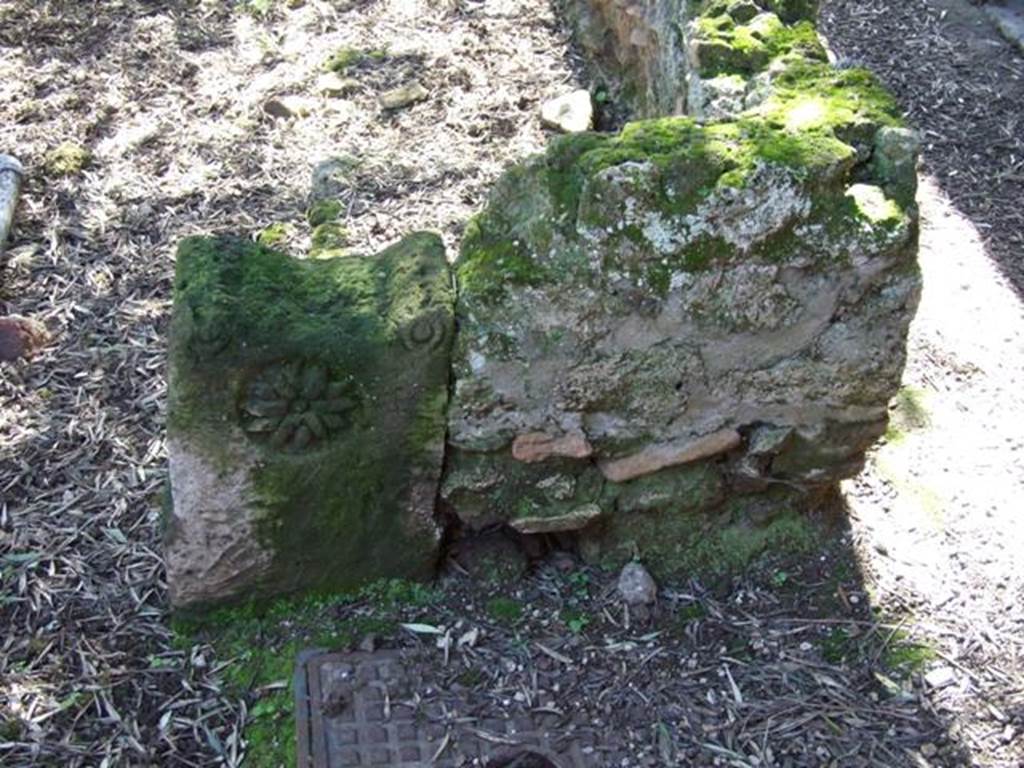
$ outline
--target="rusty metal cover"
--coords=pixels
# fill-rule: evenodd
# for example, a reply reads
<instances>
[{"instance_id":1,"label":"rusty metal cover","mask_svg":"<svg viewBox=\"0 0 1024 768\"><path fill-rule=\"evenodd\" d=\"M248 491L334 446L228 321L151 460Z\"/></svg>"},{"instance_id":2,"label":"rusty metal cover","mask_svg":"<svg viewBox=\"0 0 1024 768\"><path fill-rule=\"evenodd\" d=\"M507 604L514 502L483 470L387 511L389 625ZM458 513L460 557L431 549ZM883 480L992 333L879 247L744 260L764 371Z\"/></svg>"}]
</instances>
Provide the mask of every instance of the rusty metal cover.
<instances>
[{"instance_id":1,"label":"rusty metal cover","mask_svg":"<svg viewBox=\"0 0 1024 768\"><path fill-rule=\"evenodd\" d=\"M622 755L600 749L598 730L576 725L565 728L565 717L549 712L530 712L518 707L506 710L491 699L470 701L471 693L437 690L419 676L410 676L400 655L394 651L331 653L308 651L299 656L295 679L298 768L340 768L376 766L457 768L475 766L482 768L602 768L619 764Z\"/></svg>"}]
</instances>

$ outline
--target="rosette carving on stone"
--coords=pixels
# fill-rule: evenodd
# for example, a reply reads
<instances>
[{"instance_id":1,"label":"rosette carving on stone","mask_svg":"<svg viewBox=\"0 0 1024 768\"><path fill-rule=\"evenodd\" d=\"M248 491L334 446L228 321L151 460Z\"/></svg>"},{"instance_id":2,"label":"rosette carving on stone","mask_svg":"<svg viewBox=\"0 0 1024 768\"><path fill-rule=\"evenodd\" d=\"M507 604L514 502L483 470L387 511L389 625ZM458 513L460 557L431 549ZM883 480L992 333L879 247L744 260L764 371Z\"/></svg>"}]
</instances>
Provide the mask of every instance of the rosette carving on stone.
<instances>
[{"instance_id":1,"label":"rosette carving on stone","mask_svg":"<svg viewBox=\"0 0 1024 768\"><path fill-rule=\"evenodd\" d=\"M320 363L288 361L272 365L259 373L249 384L242 410L242 426L254 440L267 442L270 446L287 451L302 451L310 448L347 428L350 422L350 414L357 404L350 387L343 381L332 380L329 370Z\"/></svg>"}]
</instances>

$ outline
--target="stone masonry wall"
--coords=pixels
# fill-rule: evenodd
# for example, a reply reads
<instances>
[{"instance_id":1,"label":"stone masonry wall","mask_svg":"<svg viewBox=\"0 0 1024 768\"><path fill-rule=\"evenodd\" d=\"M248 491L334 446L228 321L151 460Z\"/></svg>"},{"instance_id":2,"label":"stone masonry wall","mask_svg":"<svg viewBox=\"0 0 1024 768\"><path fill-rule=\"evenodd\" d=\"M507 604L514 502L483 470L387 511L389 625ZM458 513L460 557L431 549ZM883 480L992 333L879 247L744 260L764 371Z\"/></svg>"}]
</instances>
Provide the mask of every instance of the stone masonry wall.
<instances>
[{"instance_id":1,"label":"stone masonry wall","mask_svg":"<svg viewBox=\"0 0 1024 768\"><path fill-rule=\"evenodd\" d=\"M624 82L642 82L678 53L674 41L644 48L638 25L647 18L681 30L686 62L678 62L692 115L641 120L616 135L580 134L554 141L547 153L510 171L498 184L487 208L469 227L458 263L460 328L454 363L456 383L449 421L449 461L441 495L470 531L505 524L521 532L572 533L590 559L614 565L639 555L660 574L686 573L733 550L748 554L794 533L803 512L861 466L865 449L887 428L887 405L901 378L907 329L918 299L915 136L901 126L896 106L866 71L833 69L809 18L813 4L714 0L682 9L670 2L618 4L596 0L574 6L592 29L604 23L611 45L629 44L619 59ZM651 110L650 89L627 87L639 115Z\"/></svg>"},{"instance_id":2,"label":"stone masonry wall","mask_svg":"<svg viewBox=\"0 0 1024 768\"><path fill-rule=\"evenodd\" d=\"M652 117L680 113L685 109L686 89L685 77L686 67L683 31L685 0L572 0L565 4L566 14L575 31L579 45L604 82L617 85L616 100L627 105L634 117Z\"/></svg>"},{"instance_id":3,"label":"stone masonry wall","mask_svg":"<svg viewBox=\"0 0 1024 768\"><path fill-rule=\"evenodd\" d=\"M897 106L867 71L833 68L813 26L814 0L572 0L568 9L597 65L618 78L629 111L644 118L613 134L584 132L554 139L545 153L514 166L497 182L486 208L468 225L454 269L457 297L439 238L422 232L371 258L321 251L302 261L251 243L205 239L185 241L179 251L170 357L169 452L173 499L166 550L172 601L180 608L301 590L350 588L380 576L429 577L437 564L445 525L462 538L499 529L557 538L593 561L615 566L638 556L660 577L744 562L767 547L788 545L806 534L803 514L861 467L865 451L886 429L888 403L900 383L908 327L918 300L916 180L917 138L902 126Z\"/></svg>"}]
</instances>

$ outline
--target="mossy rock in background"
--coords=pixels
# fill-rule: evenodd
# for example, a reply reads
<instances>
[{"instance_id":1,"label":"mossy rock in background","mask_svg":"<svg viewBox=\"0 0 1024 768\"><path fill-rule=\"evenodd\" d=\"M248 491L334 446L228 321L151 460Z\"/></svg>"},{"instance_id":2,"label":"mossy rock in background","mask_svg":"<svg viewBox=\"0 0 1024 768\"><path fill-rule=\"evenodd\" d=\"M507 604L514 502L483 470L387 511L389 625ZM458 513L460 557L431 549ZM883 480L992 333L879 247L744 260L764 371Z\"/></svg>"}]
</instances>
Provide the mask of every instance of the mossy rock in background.
<instances>
[{"instance_id":1,"label":"mossy rock in background","mask_svg":"<svg viewBox=\"0 0 1024 768\"><path fill-rule=\"evenodd\" d=\"M767 80L791 61L806 60L826 61L826 50L815 29L819 0L651 0L632 4L625 13L623 0L562 0L565 16L575 31L576 41L605 94L604 112L641 119L683 114L714 119L735 115L744 110L748 94L764 84L753 77L765 72ZM737 89L736 75L742 78Z\"/></svg>"},{"instance_id":2,"label":"mossy rock in background","mask_svg":"<svg viewBox=\"0 0 1024 768\"><path fill-rule=\"evenodd\" d=\"M380 577L427 577L433 573L441 535L433 514L443 456L454 298L442 242L432 234L419 233L376 255L298 260L258 244L234 240L194 238L182 242L178 255L171 340L168 433L173 508L167 534L166 555L172 602L178 607L200 607L242 597L354 587Z\"/></svg>"}]
</instances>

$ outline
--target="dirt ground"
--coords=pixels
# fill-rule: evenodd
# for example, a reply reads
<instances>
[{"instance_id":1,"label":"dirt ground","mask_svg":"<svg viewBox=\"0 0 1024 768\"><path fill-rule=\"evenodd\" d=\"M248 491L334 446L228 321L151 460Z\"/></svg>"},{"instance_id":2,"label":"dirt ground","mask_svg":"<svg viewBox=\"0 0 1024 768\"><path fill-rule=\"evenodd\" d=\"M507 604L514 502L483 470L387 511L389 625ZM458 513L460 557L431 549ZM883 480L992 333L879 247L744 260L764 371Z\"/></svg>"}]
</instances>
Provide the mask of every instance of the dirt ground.
<instances>
[{"instance_id":1,"label":"dirt ground","mask_svg":"<svg viewBox=\"0 0 1024 768\"><path fill-rule=\"evenodd\" d=\"M874 452L866 472L846 486L852 521L875 604L904 615L941 654L937 662L952 670L951 684L930 698L979 766L1024 766L1024 531L1019 524L1024 488L1024 222L1024 59L996 30L980 8L951 0L914 0L894 6L843 0L826 4L822 27L841 56L854 58L876 70L895 91L925 139L924 182L918 196L922 214L921 263L924 276L923 300L912 328L903 390L896 400L891 438Z\"/></svg>"},{"instance_id":2,"label":"dirt ground","mask_svg":"<svg viewBox=\"0 0 1024 768\"><path fill-rule=\"evenodd\" d=\"M417 228L438 229L452 248L503 166L544 146L538 104L580 83L566 33L544 0L307 0L306 4L111 0L96 2L0 0L0 151L16 154L30 171L0 290L0 310L42 319L57 341L32 361L0 368L0 763L6 765L236 765L255 752L253 727L283 689L275 678L241 692L226 682L239 659L202 642L181 646L170 629L158 541L163 472L164 345L174 245L189 233L230 232L251 235L285 222L286 245L298 253L310 243L305 214L312 166L333 155L351 158L342 194L352 249L370 252ZM611 590L613 578L555 559L512 588L452 573L445 599L387 611L387 621L418 621L479 638L452 651L453 669L432 639L392 627L376 640L420 659L441 686L457 675L489 702L517 701L515 691L565 679L549 702L564 711L583 710L641 765L970 765L1005 768L1024 765L1024 628L1021 508L1024 351L1022 217L1024 63L978 10L959 0L830 0L822 24L841 56L871 65L893 87L927 140L921 249L926 288L892 432L863 475L846 488L850 531L838 543L799 563L768 559L741 581L723 585L670 585L654 616L626 619ZM317 90L324 63L341 48L383 53L353 66L348 95L334 97ZM47 172L47 153L67 139L89 148L93 161L77 176ZM393 114L379 109L379 93L416 79L430 91L428 99ZM287 617L268 630L267 646L283 654L301 635ZM366 600L329 608L320 616L341 622L377 610Z\"/></svg>"}]
</instances>

